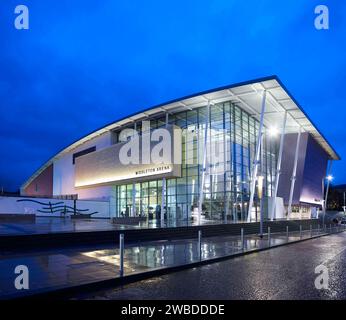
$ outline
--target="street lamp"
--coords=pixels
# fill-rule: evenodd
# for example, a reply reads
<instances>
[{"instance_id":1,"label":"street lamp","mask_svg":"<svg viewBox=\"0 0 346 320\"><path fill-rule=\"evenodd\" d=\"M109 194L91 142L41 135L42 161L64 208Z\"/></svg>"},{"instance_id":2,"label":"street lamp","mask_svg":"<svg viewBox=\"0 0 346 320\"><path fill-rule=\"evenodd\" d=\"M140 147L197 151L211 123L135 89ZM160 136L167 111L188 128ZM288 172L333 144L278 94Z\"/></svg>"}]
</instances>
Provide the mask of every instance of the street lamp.
<instances>
[{"instance_id":1,"label":"street lamp","mask_svg":"<svg viewBox=\"0 0 346 320\"><path fill-rule=\"evenodd\" d=\"M328 197L329 189L330 182L333 180L333 176L329 174L329 175L325 177L325 180L327 180L327 186L325 198L324 202L323 211L323 226L324 228L325 217L327 205L327 201ZM323 187L324 185L324 178L323 180Z\"/></svg>"}]
</instances>

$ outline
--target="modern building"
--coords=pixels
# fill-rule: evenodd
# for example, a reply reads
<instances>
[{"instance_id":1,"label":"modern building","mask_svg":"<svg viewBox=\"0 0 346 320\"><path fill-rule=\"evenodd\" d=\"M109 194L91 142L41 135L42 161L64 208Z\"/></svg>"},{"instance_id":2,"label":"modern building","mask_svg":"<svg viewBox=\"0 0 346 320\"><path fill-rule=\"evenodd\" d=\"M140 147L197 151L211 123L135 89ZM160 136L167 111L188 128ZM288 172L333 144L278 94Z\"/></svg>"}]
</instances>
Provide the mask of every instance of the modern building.
<instances>
[{"instance_id":1,"label":"modern building","mask_svg":"<svg viewBox=\"0 0 346 320\"><path fill-rule=\"evenodd\" d=\"M162 104L108 124L73 143L58 153L40 167L22 186L21 193L28 196L72 196L81 199L107 200L111 204L110 216L145 216L149 219L187 220L191 218L234 221L254 221L259 219L260 207L266 219L274 219L313 216L323 204L323 186L328 163L341 158L276 76L272 76L218 88L189 96ZM171 132L174 157L181 159L180 163L162 164L147 163L124 165L119 162L120 148L127 142L120 142L120 131L131 128L139 133L141 147L145 135L159 128L165 128ZM205 145L217 143L224 146L218 165L224 170L214 170L206 158ZM150 121L150 129L143 130L144 121ZM179 139L172 133L182 129ZM178 143L182 147L178 152L175 148ZM151 151L154 143L149 142Z\"/></svg>"}]
</instances>

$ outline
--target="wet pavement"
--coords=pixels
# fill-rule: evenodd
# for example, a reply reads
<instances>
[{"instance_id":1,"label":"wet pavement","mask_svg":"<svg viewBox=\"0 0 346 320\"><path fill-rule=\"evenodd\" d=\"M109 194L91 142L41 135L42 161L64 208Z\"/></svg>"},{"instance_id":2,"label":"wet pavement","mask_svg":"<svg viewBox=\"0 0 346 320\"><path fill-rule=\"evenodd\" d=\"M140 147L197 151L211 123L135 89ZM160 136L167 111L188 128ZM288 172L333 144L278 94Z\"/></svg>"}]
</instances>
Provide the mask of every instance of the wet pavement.
<instances>
[{"instance_id":1,"label":"wet pavement","mask_svg":"<svg viewBox=\"0 0 346 320\"><path fill-rule=\"evenodd\" d=\"M75 297L79 299L123 299L127 300L138 299L177 299L181 300L198 299L293 299L301 300L308 299L346 299L346 275L344 271L346 266L346 232L335 234L281 247L206 265L145 280L113 289L101 291ZM319 274L315 273L316 266L326 266L324 276L329 278L328 289L317 289L315 285L316 278Z\"/></svg>"},{"instance_id":2,"label":"wet pavement","mask_svg":"<svg viewBox=\"0 0 346 320\"><path fill-rule=\"evenodd\" d=\"M103 245L63 249L55 249L47 251L41 251L21 253L1 252L0 257L0 298L24 295L84 284L119 277L119 250L112 245ZM136 244L125 245L124 271L125 275L140 273L146 271L192 263L200 260L197 238L192 240L159 241ZM213 237L203 239L201 247L201 260L207 260L239 253L243 251L255 250L268 247L269 243L267 236L262 239L255 235L245 237L243 249L240 237ZM30 276L30 289L18 291L14 287L14 280L16 276L13 271L17 265L25 265L29 268ZM296 241L300 239L311 238L310 230L303 232L301 236L298 232L291 232L288 239L286 234L272 234L269 245L279 245L291 241ZM317 236L317 230L313 230L312 235Z\"/></svg>"},{"instance_id":3,"label":"wet pavement","mask_svg":"<svg viewBox=\"0 0 346 320\"><path fill-rule=\"evenodd\" d=\"M112 223L110 219L72 219L69 217L64 218L50 217L37 217L35 222L22 221L6 222L0 224L0 235L19 235L44 234L66 232L77 232L100 231L120 230L158 228L189 226L197 225L193 222L181 221L170 221L150 220L139 223L135 225L116 224ZM220 221L205 220L200 224L220 224Z\"/></svg>"}]
</instances>

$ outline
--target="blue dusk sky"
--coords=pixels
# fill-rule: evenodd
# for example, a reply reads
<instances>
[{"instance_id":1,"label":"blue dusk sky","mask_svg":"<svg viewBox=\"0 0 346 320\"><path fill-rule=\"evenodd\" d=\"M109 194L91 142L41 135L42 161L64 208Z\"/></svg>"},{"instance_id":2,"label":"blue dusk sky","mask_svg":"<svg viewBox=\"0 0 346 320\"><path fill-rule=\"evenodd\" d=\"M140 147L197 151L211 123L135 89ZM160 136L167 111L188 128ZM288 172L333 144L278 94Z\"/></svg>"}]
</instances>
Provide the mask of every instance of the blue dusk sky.
<instances>
[{"instance_id":1,"label":"blue dusk sky","mask_svg":"<svg viewBox=\"0 0 346 320\"><path fill-rule=\"evenodd\" d=\"M41 0L23 1L5 0L0 2L0 100L1 114L0 137L1 146L0 169L0 185L9 190L15 190L44 162L62 148L91 131L117 119L159 103L190 94L233 83L270 75L277 75L340 155L346 159L346 117L345 94L346 72L346 1L317 1L313 0L213 1L169 1L65 0L53 1ZM30 15L30 30L16 30L14 26L14 8L20 4L28 5ZM329 7L329 30L317 30L314 25L314 8L322 3ZM334 162L335 183L346 183L345 161Z\"/></svg>"}]
</instances>

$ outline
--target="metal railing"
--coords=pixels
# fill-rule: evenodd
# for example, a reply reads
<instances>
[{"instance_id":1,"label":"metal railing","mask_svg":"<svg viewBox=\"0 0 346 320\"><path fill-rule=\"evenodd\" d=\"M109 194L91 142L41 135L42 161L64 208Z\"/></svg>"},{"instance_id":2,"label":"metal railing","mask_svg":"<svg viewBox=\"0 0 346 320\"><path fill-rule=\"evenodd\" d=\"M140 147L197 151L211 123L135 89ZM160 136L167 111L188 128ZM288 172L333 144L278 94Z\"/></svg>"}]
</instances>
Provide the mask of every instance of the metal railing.
<instances>
[{"instance_id":1,"label":"metal railing","mask_svg":"<svg viewBox=\"0 0 346 320\"><path fill-rule=\"evenodd\" d=\"M218 257L227 256L231 256L236 253L240 253L252 250L263 249L301 241L318 237L325 235L346 231L346 225L322 225L322 228L319 223L315 229L312 224L305 230L301 224L298 229L290 231L288 224L286 227L286 231L273 233L269 225L267 231L263 238L258 235L245 235L244 228L240 228L240 235L236 236L222 237L211 237L202 239L202 231L198 229L197 240L185 240L188 241L195 241L196 245L196 250L197 260L192 257L186 260L184 264L194 263L192 262L211 260ZM202 243L203 240L204 246L210 244L215 238L221 238L223 244L230 244L233 251L229 254L223 253L225 254L217 255L213 254L208 257L208 249L203 252ZM119 236L119 265L117 264L119 271L119 276L121 277L125 276L124 261L125 263L125 240L124 235L122 232ZM177 243L172 245L183 245L177 239ZM171 265L162 265L162 267L168 267ZM146 247L142 243L141 247Z\"/></svg>"}]
</instances>

